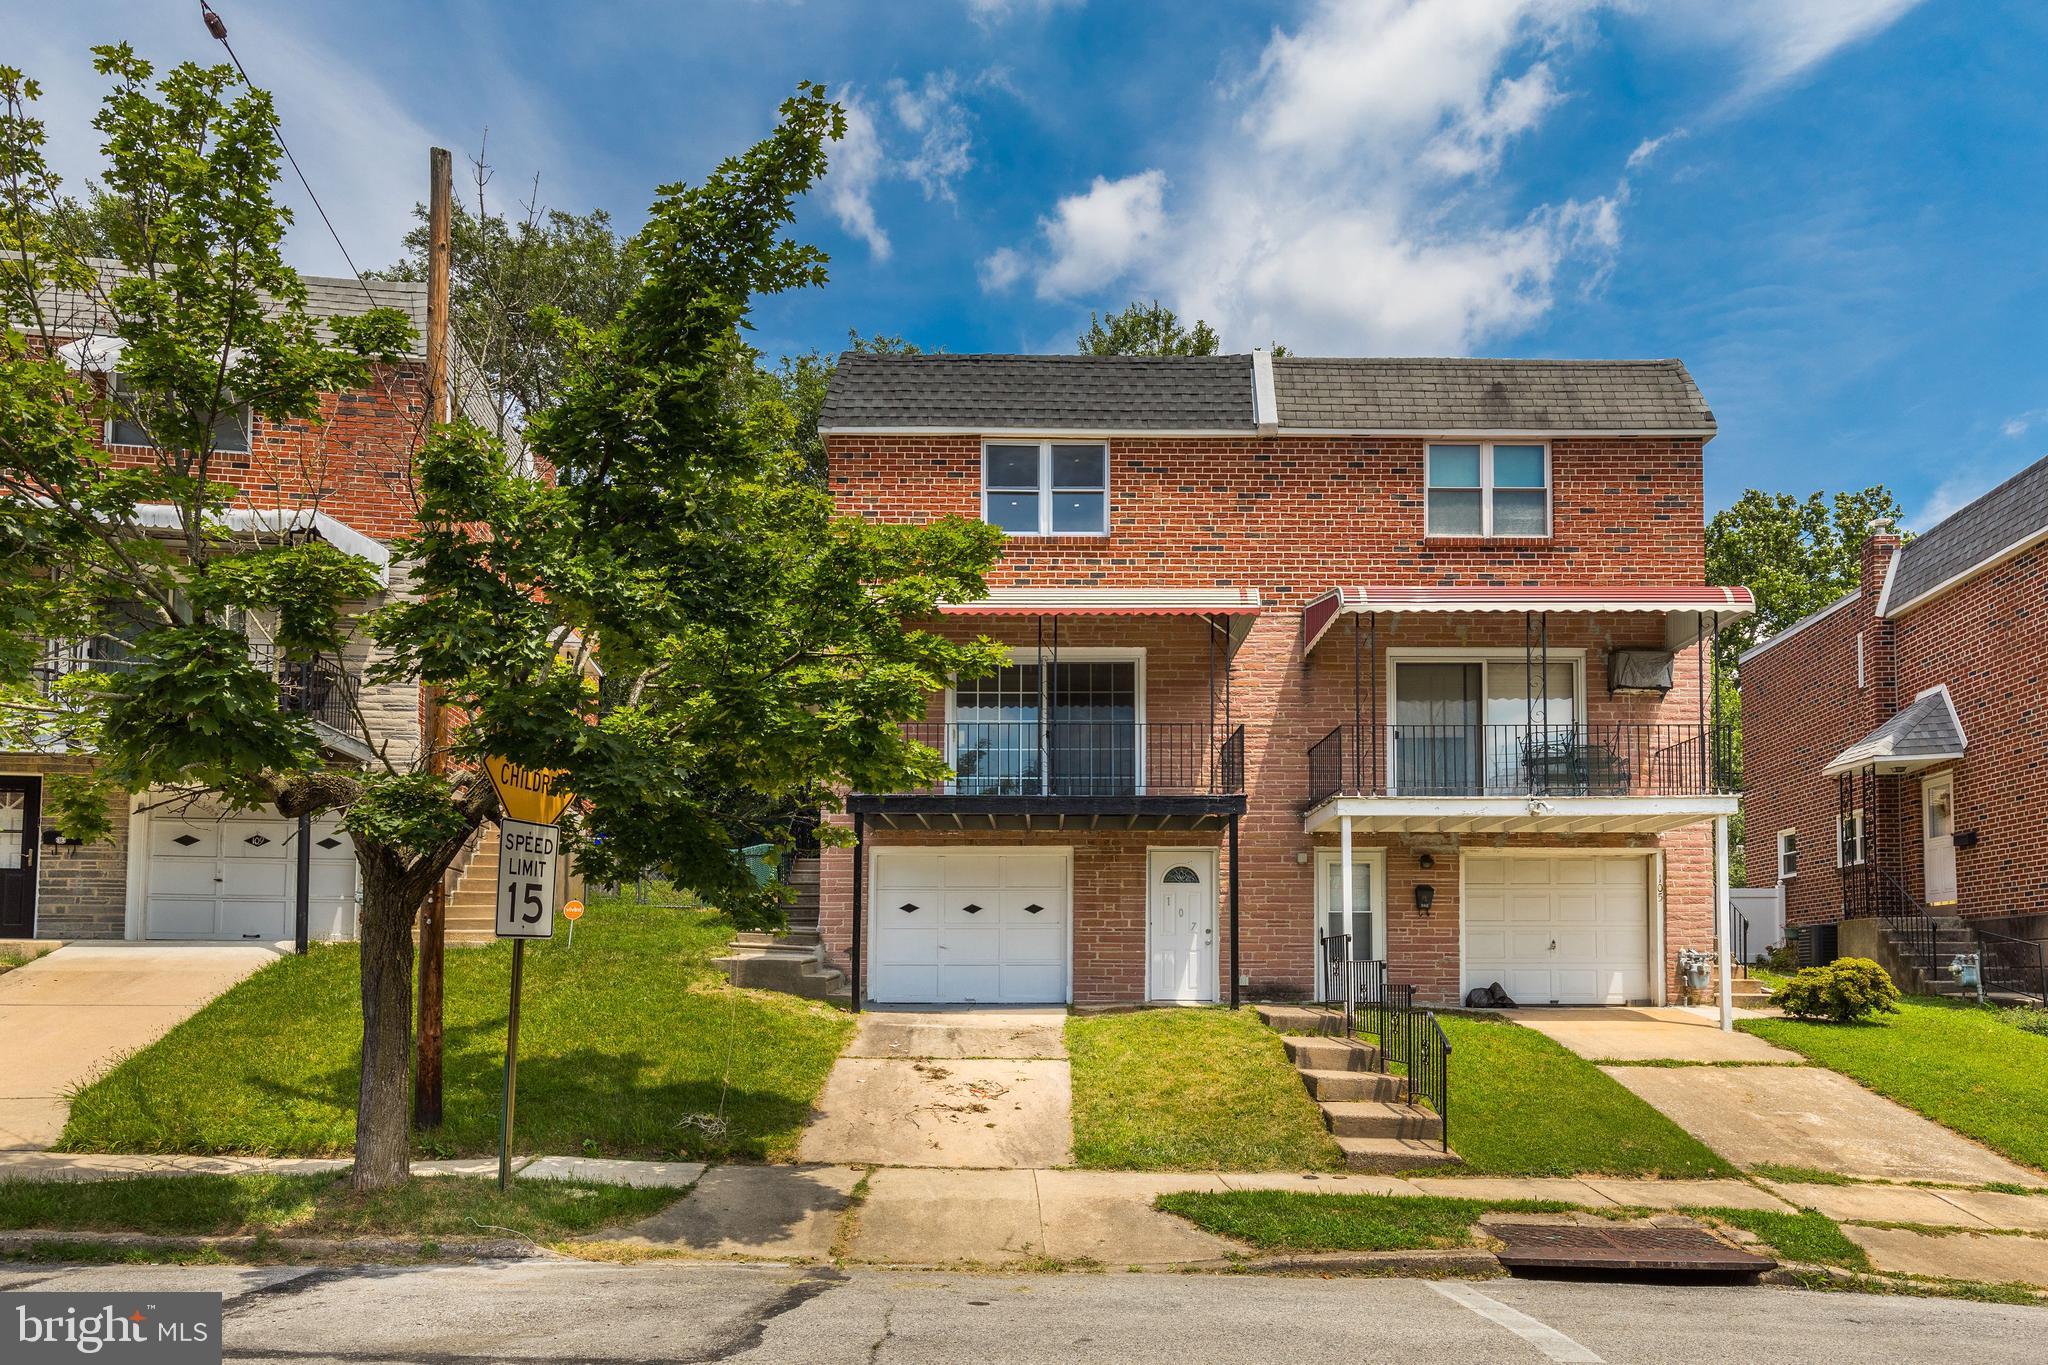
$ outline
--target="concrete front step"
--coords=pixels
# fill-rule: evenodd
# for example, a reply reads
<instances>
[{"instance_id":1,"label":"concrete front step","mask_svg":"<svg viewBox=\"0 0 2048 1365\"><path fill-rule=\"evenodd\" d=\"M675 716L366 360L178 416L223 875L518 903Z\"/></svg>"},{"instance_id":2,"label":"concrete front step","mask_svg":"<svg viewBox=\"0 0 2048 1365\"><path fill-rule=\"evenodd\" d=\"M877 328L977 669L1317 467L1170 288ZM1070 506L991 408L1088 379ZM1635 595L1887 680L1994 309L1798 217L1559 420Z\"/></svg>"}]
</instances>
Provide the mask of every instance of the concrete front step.
<instances>
[{"instance_id":1,"label":"concrete front step","mask_svg":"<svg viewBox=\"0 0 2048 1365\"><path fill-rule=\"evenodd\" d=\"M819 968L813 956L766 952L738 954L714 960L714 965L726 971L733 984L744 988L770 990L809 999L841 1001L851 999L845 975L835 969Z\"/></svg>"},{"instance_id":2,"label":"concrete front step","mask_svg":"<svg viewBox=\"0 0 2048 1365\"><path fill-rule=\"evenodd\" d=\"M1299 1072L1312 1098L1323 1103L1365 1102L1369 1101L1388 1102L1402 1099L1406 1093L1405 1081L1401 1077L1379 1072L1340 1070L1323 1071L1310 1069Z\"/></svg>"},{"instance_id":3,"label":"concrete front step","mask_svg":"<svg viewBox=\"0 0 2048 1365\"><path fill-rule=\"evenodd\" d=\"M1441 1138L1443 1130L1441 1118L1428 1108L1404 1103L1372 1102L1335 1102L1320 1104L1329 1130L1338 1137L1393 1138L1428 1140Z\"/></svg>"},{"instance_id":4,"label":"concrete front step","mask_svg":"<svg viewBox=\"0 0 2048 1365\"><path fill-rule=\"evenodd\" d=\"M1380 1063L1380 1053L1376 1046L1359 1042L1353 1039L1291 1036L1282 1039L1287 1055L1297 1068L1304 1071L1378 1071Z\"/></svg>"},{"instance_id":5,"label":"concrete front step","mask_svg":"<svg viewBox=\"0 0 2048 1365\"><path fill-rule=\"evenodd\" d=\"M1334 1140L1345 1156L1349 1169L1365 1172L1396 1172L1428 1167L1456 1165L1462 1160L1453 1152L1446 1151L1438 1142L1396 1137L1352 1137L1336 1136Z\"/></svg>"},{"instance_id":6,"label":"concrete front step","mask_svg":"<svg viewBox=\"0 0 2048 1365\"><path fill-rule=\"evenodd\" d=\"M1264 1004L1253 1006L1263 1025L1283 1034L1313 1034L1341 1032L1341 1014L1334 1009L1321 1005Z\"/></svg>"}]
</instances>

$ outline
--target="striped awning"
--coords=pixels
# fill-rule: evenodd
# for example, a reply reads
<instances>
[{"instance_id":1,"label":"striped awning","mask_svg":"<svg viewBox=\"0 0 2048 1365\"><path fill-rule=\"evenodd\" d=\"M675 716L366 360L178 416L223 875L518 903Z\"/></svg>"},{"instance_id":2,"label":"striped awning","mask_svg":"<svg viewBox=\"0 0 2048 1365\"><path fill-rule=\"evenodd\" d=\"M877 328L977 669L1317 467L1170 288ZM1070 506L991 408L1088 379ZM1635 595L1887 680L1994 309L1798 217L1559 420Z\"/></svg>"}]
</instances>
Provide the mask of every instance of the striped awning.
<instances>
[{"instance_id":1,"label":"striped awning","mask_svg":"<svg viewBox=\"0 0 2048 1365\"><path fill-rule=\"evenodd\" d=\"M1256 615L1262 608L1257 588L1136 588L994 587L980 600L947 604L940 609L949 614L988 616L1080 615Z\"/></svg>"},{"instance_id":2,"label":"striped awning","mask_svg":"<svg viewBox=\"0 0 2048 1365\"><path fill-rule=\"evenodd\" d=\"M1381 585L1332 588L1303 607L1304 652L1312 649L1343 613L1466 613L1653 614L1665 617L1667 643L1674 649L1689 644L1705 621L1715 617L1722 623L1753 613L1756 604L1748 588L1739 587L1676 585L1557 585L1535 586L1455 585Z\"/></svg>"}]
</instances>

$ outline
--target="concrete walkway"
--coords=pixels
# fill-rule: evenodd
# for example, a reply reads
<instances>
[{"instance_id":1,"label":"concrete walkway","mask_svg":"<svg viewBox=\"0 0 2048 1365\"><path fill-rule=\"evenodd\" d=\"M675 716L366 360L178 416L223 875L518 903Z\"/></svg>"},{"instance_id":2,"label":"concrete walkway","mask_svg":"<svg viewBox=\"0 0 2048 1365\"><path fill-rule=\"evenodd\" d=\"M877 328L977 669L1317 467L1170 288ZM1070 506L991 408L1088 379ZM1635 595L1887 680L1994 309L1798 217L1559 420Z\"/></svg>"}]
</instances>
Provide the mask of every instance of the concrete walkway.
<instances>
[{"instance_id":1,"label":"concrete walkway","mask_svg":"<svg viewBox=\"0 0 2048 1365\"><path fill-rule=\"evenodd\" d=\"M1030 1168L1063 1165L1071 1160L1071 1080L1064 1040L1065 1010L864 1011L856 1035L835 1064L816 1103L816 1115L800 1139L799 1160L816 1165L874 1165L958 1168Z\"/></svg>"},{"instance_id":2,"label":"concrete walkway","mask_svg":"<svg viewBox=\"0 0 2048 1365\"><path fill-rule=\"evenodd\" d=\"M68 1116L68 1095L126 1055L154 1041L226 989L283 955L286 949L272 944L179 944L114 942L69 944L0 979L0 1150L39 1149L56 1141Z\"/></svg>"},{"instance_id":3,"label":"concrete walkway","mask_svg":"<svg viewBox=\"0 0 2048 1365\"><path fill-rule=\"evenodd\" d=\"M2043 1177L1843 1076L1747 1033L1722 1033L1710 1008L1670 1007L1613 1009L1538 1009L1514 1011L1510 1017L1597 1064L1609 1075L1727 1160L1745 1168L1766 1164L1804 1166L1864 1180L1923 1180L1961 1184L2048 1185Z\"/></svg>"}]
</instances>

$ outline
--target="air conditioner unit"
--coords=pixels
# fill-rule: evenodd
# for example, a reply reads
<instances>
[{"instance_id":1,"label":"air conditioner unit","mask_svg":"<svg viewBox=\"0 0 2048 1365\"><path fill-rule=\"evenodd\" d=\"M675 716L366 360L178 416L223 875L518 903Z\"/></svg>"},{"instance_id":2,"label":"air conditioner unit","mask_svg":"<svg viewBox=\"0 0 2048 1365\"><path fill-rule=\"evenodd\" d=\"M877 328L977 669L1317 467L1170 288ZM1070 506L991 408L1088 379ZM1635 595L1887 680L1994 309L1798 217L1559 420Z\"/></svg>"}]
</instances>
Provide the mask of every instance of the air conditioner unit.
<instances>
[{"instance_id":1,"label":"air conditioner unit","mask_svg":"<svg viewBox=\"0 0 2048 1365\"><path fill-rule=\"evenodd\" d=\"M1611 694L1641 695L1663 697L1673 686L1674 655L1668 651L1644 649L1618 649L1610 652L1608 660L1608 685Z\"/></svg>"}]
</instances>

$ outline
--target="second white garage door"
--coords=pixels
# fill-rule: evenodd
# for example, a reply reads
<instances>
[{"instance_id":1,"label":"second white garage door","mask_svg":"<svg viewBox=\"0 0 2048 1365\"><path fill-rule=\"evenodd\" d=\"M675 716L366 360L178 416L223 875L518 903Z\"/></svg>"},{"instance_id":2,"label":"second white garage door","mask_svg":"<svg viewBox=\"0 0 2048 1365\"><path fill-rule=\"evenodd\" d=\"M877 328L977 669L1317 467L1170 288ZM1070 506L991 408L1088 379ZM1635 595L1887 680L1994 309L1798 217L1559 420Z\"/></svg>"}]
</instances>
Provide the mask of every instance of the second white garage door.
<instances>
[{"instance_id":1,"label":"second white garage door","mask_svg":"<svg viewBox=\"0 0 2048 1365\"><path fill-rule=\"evenodd\" d=\"M890 1003L1063 1003L1068 997L1068 858L1065 852L984 849L935 851L877 849L869 898L872 943L867 971L868 999Z\"/></svg>"},{"instance_id":2,"label":"second white garage door","mask_svg":"<svg viewBox=\"0 0 2048 1365\"><path fill-rule=\"evenodd\" d=\"M295 928L297 861L297 822L272 816L247 815L216 818L207 815L159 813L148 817L142 936L152 939L240 940L275 941L292 938ZM349 938L355 934L355 867L352 846L333 815L312 821L309 936L316 939Z\"/></svg>"},{"instance_id":3,"label":"second white garage door","mask_svg":"<svg viewBox=\"0 0 2048 1365\"><path fill-rule=\"evenodd\" d=\"M1464 860L1464 990L1499 982L1521 1004L1623 1004L1650 1000L1648 897L1643 857L1467 855Z\"/></svg>"}]
</instances>

